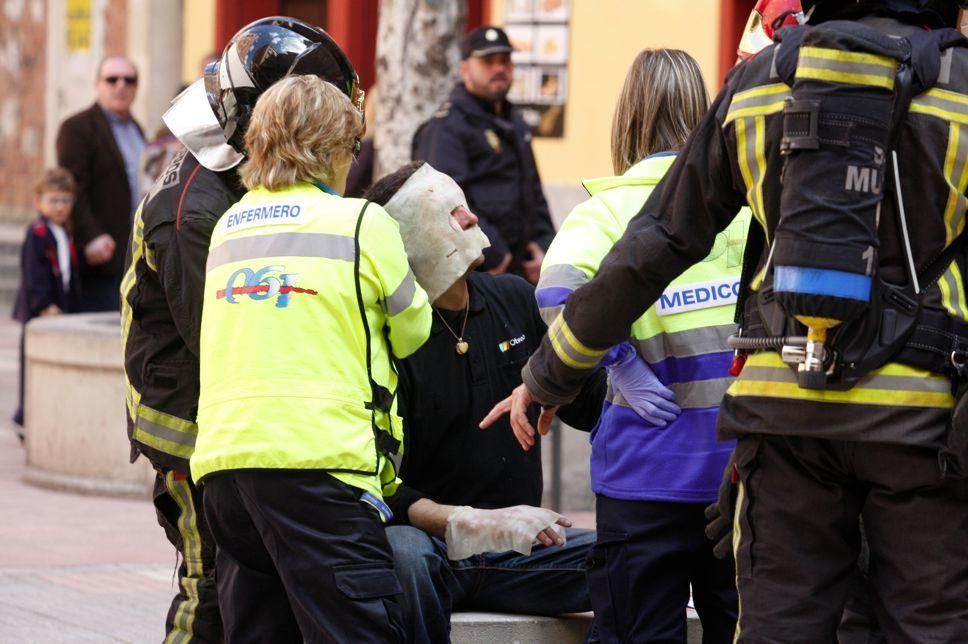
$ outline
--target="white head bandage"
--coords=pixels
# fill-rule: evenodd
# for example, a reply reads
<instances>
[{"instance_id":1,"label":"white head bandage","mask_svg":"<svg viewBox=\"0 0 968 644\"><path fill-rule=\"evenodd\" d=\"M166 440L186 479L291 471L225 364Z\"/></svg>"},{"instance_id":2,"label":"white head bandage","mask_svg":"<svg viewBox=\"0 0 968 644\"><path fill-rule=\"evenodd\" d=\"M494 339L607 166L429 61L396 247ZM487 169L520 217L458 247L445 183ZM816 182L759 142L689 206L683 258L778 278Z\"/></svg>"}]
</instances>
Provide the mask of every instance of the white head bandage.
<instances>
[{"instance_id":1,"label":"white head bandage","mask_svg":"<svg viewBox=\"0 0 968 644\"><path fill-rule=\"evenodd\" d=\"M417 280L427 293L429 300L433 302L467 272L490 244L485 234L476 225L463 231L451 213L460 206L466 207L466 198L460 187L448 176L425 163L407 180L383 208L398 222L410 265Z\"/></svg>"}]
</instances>

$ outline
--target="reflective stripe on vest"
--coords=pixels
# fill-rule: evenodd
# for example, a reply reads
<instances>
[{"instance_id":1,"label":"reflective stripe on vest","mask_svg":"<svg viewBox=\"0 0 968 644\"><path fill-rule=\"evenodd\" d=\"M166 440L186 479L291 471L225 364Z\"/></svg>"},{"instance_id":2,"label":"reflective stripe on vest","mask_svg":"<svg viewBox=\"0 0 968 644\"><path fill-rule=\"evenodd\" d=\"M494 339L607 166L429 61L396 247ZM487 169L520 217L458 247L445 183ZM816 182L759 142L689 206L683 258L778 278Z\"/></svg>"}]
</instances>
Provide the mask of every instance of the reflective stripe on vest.
<instances>
[{"instance_id":1,"label":"reflective stripe on vest","mask_svg":"<svg viewBox=\"0 0 968 644\"><path fill-rule=\"evenodd\" d=\"M640 355L647 361L651 363L659 362L670 356L682 358L697 356L709 353L728 351L727 340L729 336L736 332L736 325L731 323L690 329L676 332L668 332L659 334L647 339L637 339L633 341Z\"/></svg>"},{"instance_id":2,"label":"reflective stripe on vest","mask_svg":"<svg viewBox=\"0 0 968 644\"><path fill-rule=\"evenodd\" d=\"M412 272L409 272L404 279L394 292L387 296L385 303L385 309L388 316L393 317L405 310L413 303L414 296L416 292L416 284L415 277Z\"/></svg>"},{"instance_id":3,"label":"reflective stripe on vest","mask_svg":"<svg viewBox=\"0 0 968 644\"><path fill-rule=\"evenodd\" d=\"M564 303L573 292L586 283L588 279L583 271L576 267L569 264L555 264L542 271L535 293L540 313L546 325L550 326L553 322L564 309Z\"/></svg>"},{"instance_id":4,"label":"reflective stripe on vest","mask_svg":"<svg viewBox=\"0 0 968 644\"><path fill-rule=\"evenodd\" d=\"M733 380L730 376L715 379L678 383L671 383L667 385L675 394L675 402L681 409L690 409L718 407L722 401L723 397ZM606 402L625 407L631 407L622 394L609 388L606 397Z\"/></svg>"},{"instance_id":5,"label":"reflective stripe on vest","mask_svg":"<svg viewBox=\"0 0 968 644\"><path fill-rule=\"evenodd\" d=\"M355 253L353 237L326 233L274 233L276 234L230 238L211 250L206 265L206 273L220 266L234 262L248 261L270 257L310 257L325 258L353 262Z\"/></svg>"}]
</instances>

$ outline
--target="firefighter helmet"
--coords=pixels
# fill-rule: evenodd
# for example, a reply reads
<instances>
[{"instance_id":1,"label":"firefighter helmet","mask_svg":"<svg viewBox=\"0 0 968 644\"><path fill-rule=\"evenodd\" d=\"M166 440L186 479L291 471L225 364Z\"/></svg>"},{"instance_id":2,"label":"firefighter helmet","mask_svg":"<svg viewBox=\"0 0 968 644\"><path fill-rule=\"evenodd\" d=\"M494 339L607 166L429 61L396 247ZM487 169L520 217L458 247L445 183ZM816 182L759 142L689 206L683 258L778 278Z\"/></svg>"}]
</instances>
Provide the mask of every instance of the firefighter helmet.
<instances>
[{"instance_id":1,"label":"firefighter helmet","mask_svg":"<svg viewBox=\"0 0 968 644\"><path fill-rule=\"evenodd\" d=\"M218 60L207 65L203 76L174 100L164 119L173 133L181 140L204 166L214 170L225 170L238 164L244 158L244 135L257 99L271 85L284 77L295 74L313 74L333 84L347 95L362 115L364 94L359 85L359 79L349 59L332 38L322 29L292 18L284 17L268 17L251 23L235 34Z\"/></svg>"},{"instance_id":2,"label":"firefighter helmet","mask_svg":"<svg viewBox=\"0 0 968 644\"><path fill-rule=\"evenodd\" d=\"M750 15L738 48L737 54L740 60L746 60L773 43L775 31L781 27L799 24L803 23L803 11L800 0L758 0Z\"/></svg>"}]
</instances>

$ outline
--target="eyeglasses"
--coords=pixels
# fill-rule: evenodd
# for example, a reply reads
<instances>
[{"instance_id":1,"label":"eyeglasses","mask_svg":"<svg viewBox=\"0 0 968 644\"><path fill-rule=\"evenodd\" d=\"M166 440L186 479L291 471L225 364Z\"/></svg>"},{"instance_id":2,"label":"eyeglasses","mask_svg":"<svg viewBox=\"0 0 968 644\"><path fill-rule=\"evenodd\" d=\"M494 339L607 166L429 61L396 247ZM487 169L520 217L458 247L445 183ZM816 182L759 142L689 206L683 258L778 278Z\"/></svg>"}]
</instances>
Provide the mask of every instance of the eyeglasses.
<instances>
[{"instance_id":1,"label":"eyeglasses","mask_svg":"<svg viewBox=\"0 0 968 644\"><path fill-rule=\"evenodd\" d=\"M113 75L104 77L103 80L109 84L113 85L117 85L119 81L123 81L127 85L136 86L138 83L138 76L121 76Z\"/></svg>"}]
</instances>

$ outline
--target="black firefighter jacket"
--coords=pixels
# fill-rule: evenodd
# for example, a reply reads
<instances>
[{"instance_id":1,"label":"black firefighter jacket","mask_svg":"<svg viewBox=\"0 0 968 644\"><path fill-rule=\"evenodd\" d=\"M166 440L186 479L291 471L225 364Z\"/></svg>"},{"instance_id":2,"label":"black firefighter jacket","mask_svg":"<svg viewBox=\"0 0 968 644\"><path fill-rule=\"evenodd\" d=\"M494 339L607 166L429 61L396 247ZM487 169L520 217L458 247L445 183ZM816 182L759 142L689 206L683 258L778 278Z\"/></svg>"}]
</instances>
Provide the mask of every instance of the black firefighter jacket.
<instances>
[{"instance_id":1,"label":"black firefighter jacket","mask_svg":"<svg viewBox=\"0 0 968 644\"><path fill-rule=\"evenodd\" d=\"M540 402L557 405L572 399L587 371L565 364L549 337L559 346L570 337L584 350L594 354L628 338L630 326L683 270L707 255L718 236L742 206L749 205L766 238L756 273L765 266L779 216L781 189L783 102L791 89L773 74L775 46L733 69L724 87L671 168L603 262L595 279L578 289L521 375ZM753 354L723 400L718 427L721 438L750 433L779 434L938 447L954 401L947 378L894 363L872 372L846 393L798 389L793 371L773 351ZM968 49L958 46L946 50L936 85L914 97L896 142L911 245L917 270L922 272L964 228L968 169ZM893 282L903 281L904 262L895 196L887 191L881 205L879 235L879 273ZM927 293L923 304L967 319L963 274L956 261ZM903 35L917 29L886 18L871 23L879 30ZM823 186L803 185L800 190L824 190Z\"/></svg>"},{"instance_id":2,"label":"black firefighter jacket","mask_svg":"<svg viewBox=\"0 0 968 644\"><path fill-rule=\"evenodd\" d=\"M127 385L128 429L132 444L132 461L142 452L158 467L186 473L197 430L195 423L199 391L199 341L206 262L211 234L220 216L245 193L234 170L218 173L206 169L184 149L176 155L146 196L135 218L131 243L128 249L122 286L122 337Z\"/></svg>"}]
</instances>

